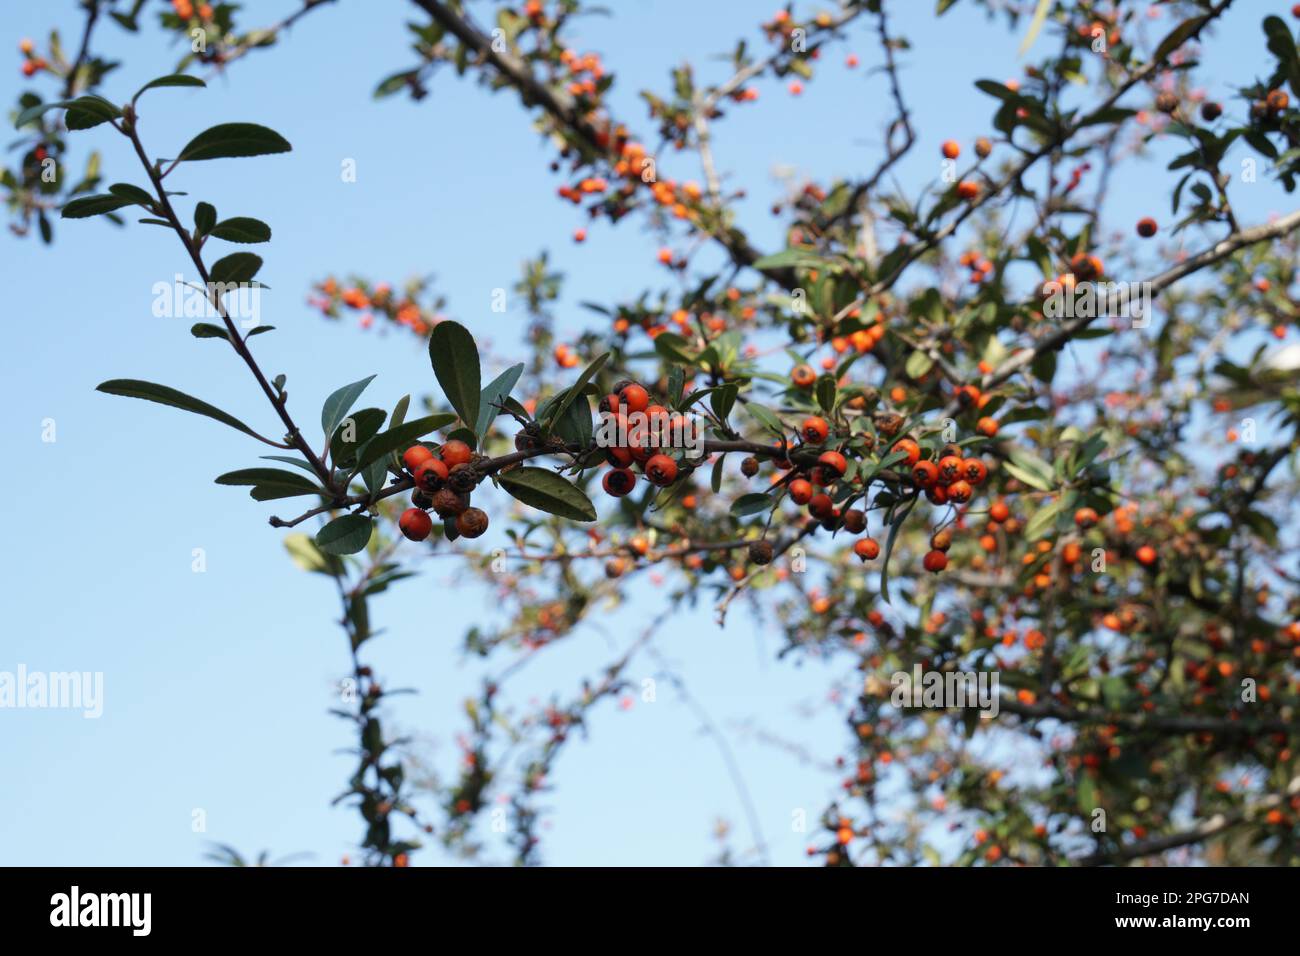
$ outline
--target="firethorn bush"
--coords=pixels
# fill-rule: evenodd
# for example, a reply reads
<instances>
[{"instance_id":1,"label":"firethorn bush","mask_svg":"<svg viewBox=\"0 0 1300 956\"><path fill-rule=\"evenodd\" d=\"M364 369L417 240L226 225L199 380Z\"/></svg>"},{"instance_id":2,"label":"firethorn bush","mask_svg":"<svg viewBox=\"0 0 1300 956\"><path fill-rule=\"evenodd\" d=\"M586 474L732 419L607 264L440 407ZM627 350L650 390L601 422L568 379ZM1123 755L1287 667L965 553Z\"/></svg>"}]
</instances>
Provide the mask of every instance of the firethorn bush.
<instances>
[{"instance_id":1,"label":"firethorn bush","mask_svg":"<svg viewBox=\"0 0 1300 956\"><path fill-rule=\"evenodd\" d=\"M329 272L307 293L313 310L426 341L432 373L393 408L361 407L371 375L325 396L318 425L257 362L255 334L232 315L230 294L256 294L271 227L250 215L224 216L203 195L203 164L289 152L284 136L251 120L178 135L149 126L154 97L203 94L203 74L273 45L297 18L332 5L312 0L272 27L248 28L237 5L88 1L80 52L21 41L20 161L2 174L14 230L53 239L52 217L130 219L170 231L221 321L194 325L195 337L225 339L266 401L268 425L254 427L169 385L118 378L98 388L212 418L249 436L248 461L213 465L217 481L273 503L293 561L336 582L358 698L339 714L358 730L357 765L341 796L361 813L365 863L405 866L428 838L475 853L474 822L504 793L511 813L507 841L521 863L541 861L539 797L559 753L597 705L627 687L627 666L671 611L710 600L720 621L739 607L782 637L781 656L830 659L854 682L834 749L843 787L809 829L807 854L833 866L870 863L1095 864L1156 859L1296 863L1300 792L1295 715L1300 691L1300 570L1290 517L1300 446L1299 345L1270 345L1300 324L1296 277L1300 209L1243 223L1232 200L1248 187L1286 201L1300 172L1300 52L1289 7L1217 0L1154 4L938 0L935 17L960 4L983 8L1023 36L1022 75L954 78L988 95L984 135L965 143L934 129L933 178L900 183L901 162L923 147L901 68L912 47L890 23L896 0L789 5L747 24L722 69L672 65L663 88L642 90L643 114L619 116L608 100L618 66L568 41L581 0L504 3L413 0L412 61L377 84L376 97L453 95L458 75L515 98L551 148L559 205L583 211L588 227L557 229L557 241L595 242L598 224L637 220L656 236L619 302L591 303L587 331L561 342L553 319L564 281L544 255L526 265L517 287L531 318L512 361L490 354L428 284ZM484 658L563 643L644 575L663 579L666 614L577 698L518 722L500 706L501 686L488 680L468 702L461 776L418 792L382 721L386 693L364 660L376 599L429 551L457 553L497 594L505 623L466 634L465 649ZM762 95L800 95L825 69L875 69L886 132L874 165L829 182L799 182L770 210L783 226L784 248L759 249L740 226L735 189L714 154L713 129L735 111L763 109ZM91 50L97 20L133 31L149 15L192 49L173 72L132 93ZM897 702L893 674L997 675L995 715L948 700ZM1252 49L1230 51L1238 75L1219 103L1202 91L1199 58L1226 17L1260 21ZM1166 169L1146 169L1150 207L1134 210L1105 203L1109 174L1158 147L1177 149ZM90 144L121 135L140 163L108 175Z\"/></svg>"}]
</instances>

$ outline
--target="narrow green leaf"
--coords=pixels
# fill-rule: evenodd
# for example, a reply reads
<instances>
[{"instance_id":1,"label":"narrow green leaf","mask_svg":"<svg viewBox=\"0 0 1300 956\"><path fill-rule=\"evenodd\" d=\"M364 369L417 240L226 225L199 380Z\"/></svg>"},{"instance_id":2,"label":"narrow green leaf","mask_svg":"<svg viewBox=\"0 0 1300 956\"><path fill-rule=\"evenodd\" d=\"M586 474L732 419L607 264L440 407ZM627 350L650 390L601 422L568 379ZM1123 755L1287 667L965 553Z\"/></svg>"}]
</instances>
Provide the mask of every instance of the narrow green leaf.
<instances>
[{"instance_id":1,"label":"narrow green leaf","mask_svg":"<svg viewBox=\"0 0 1300 956\"><path fill-rule=\"evenodd\" d=\"M547 434L555 423L561 420L570 405L606 363L609 357L609 353L602 353L587 366L572 386L566 390L552 406L547 416L547 421L544 430Z\"/></svg>"},{"instance_id":2,"label":"narrow green leaf","mask_svg":"<svg viewBox=\"0 0 1300 956\"><path fill-rule=\"evenodd\" d=\"M61 218L68 219L85 218L105 214L129 205L137 205L137 200L123 196L108 194L99 194L71 200L61 208Z\"/></svg>"},{"instance_id":3,"label":"narrow green leaf","mask_svg":"<svg viewBox=\"0 0 1300 956\"><path fill-rule=\"evenodd\" d=\"M322 408L322 430L324 435L332 437L339 424L349 412L355 402L376 375L372 375L364 379L339 388L328 397Z\"/></svg>"},{"instance_id":4,"label":"narrow green leaf","mask_svg":"<svg viewBox=\"0 0 1300 956\"><path fill-rule=\"evenodd\" d=\"M132 100L134 104L142 94L149 89L169 87L206 87L206 82L198 77L186 74L173 74L159 77L147 83L137 91Z\"/></svg>"},{"instance_id":5,"label":"narrow green leaf","mask_svg":"<svg viewBox=\"0 0 1300 956\"><path fill-rule=\"evenodd\" d=\"M455 421L457 417L451 414L441 413L402 423L374 436L358 454L358 468L363 468L390 453L404 451L422 437Z\"/></svg>"},{"instance_id":6,"label":"narrow green leaf","mask_svg":"<svg viewBox=\"0 0 1300 956\"><path fill-rule=\"evenodd\" d=\"M99 385L96 390L109 394L142 399L182 409L211 418L254 437L260 437L251 428L227 413L203 401L168 387L138 380L110 380Z\"/></svg>"},{"instance_id":7,"label":"narrow green leaf","mask_svg":"<svg viewBox=\"0 0 1300 956\"><path fill-rule=\"evenodd\" d=\"M588 522L596 520L597 514L594 505L582 490L557 473L542 468L524 467L500 474L500 484L516 499L530 506L551 514L577 521Z\"/></svg>"},{"instance_id":8,"label":"narrow green leaf","mask_svg":"<svg viewBox=\"0 0 1300 956\"><path fill-rule=\"evenodd\" d=\"M506 370L481 390L478 414L474 430L479 437L485 436L491 424L500 413L499 407L517 383L524 370L524 364L520 363Z\"/></svg>"},{"instance_id":9,"label":"narrow green leaf","mask_svg":"<svg viewBox=\"0 0 1300 956\"><path fill-rule=\"evenodd\" d=\"M740 518L764 512L770 510L776 500L769 494L755 492L743 494L730 505L730 513L733 517Z\"/></svg>"}]
</instances>

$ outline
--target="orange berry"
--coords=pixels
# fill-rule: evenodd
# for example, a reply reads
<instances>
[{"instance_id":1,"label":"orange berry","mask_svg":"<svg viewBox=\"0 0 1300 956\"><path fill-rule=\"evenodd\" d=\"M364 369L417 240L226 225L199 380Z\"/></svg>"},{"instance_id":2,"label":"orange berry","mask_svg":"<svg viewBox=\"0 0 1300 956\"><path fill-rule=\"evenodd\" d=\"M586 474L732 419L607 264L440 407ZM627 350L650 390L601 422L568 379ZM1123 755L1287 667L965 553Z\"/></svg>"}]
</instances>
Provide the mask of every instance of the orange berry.
<instances>
[{"instance_id":1,"label":"orange berry","mask_svg":"<svg viewBox=\"0 0 1300 956\"><path fill-rule=\"evenodd\" d=\"M416 444L407 449L403 455L403 464L413 475L423 462L435 457L433 452L425 446Z\"/></svg>"},{"instance_id":2,"label":"orange berry","mask_svg":"<svg viewBox=\"0 0 1300 956\"><path fill-rule=\"evenodd\" d=\"M942 154L946 159L953 160L957 159L960 153L960 146L955 140L945 140L941 147Z\"/></svg>"},{"instance_id":3,"label":"orange berry","mask_svg":"<svg viewBox=\"0 0 1300 956\"><path fill-rule=\"evenodd\" d=\"M926 571L933 573L938 573L945 569L948 562L947 556L944 551L936 550L932 550L926 554L923 560L923 565Z\"/></svg>"},{"instance_id":4,"label":"orange berry","mask_svg":"<svg viewBox=\"0 0 1300 956\"><path fill-rule=\"evenodd\" d=\"M420 541L426 539L432 531L432 520L424 510L412 507L404 511L399 520L399 527L403 535L412 541Z\"/></svg>"},{"instance_id":5,"label":"orange berry","mask_svg":"<svg viewBox=\"0 0 1300 956\"><path fill-rule=\"evenodd\" d=\"M863 561L873 560L880 554L880 547L876 539L868 538L859 539L854 545L854 553Z\"/></svg>"},{"instance_id":6,"label":"orange berry","mask_svg":"<svg viewBox=\"0 0 1300 956\"><path fill-rule=\"evenodd\" d=\"M1148 545L1143 545L1137 549L1136 556L1138 561L1145 566L1151 566L1156 562L1158 555L1155 549Z\"/></svg>"}]
</instances>

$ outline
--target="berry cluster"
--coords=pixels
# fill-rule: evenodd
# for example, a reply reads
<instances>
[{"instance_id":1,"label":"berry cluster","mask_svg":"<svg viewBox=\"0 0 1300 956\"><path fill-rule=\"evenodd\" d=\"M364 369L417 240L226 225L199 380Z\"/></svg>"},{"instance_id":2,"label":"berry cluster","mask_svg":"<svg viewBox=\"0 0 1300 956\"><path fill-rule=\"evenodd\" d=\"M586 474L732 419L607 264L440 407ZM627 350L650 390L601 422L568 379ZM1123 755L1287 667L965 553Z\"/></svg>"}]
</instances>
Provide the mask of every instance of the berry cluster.
<instances>
[{"instance_id":1,"label":"berry cluster","mask_svg":"<svg viewBox=\"0 0 1300 956\"><path fill-rule=\"evenodd\" d=\"M651 404L650 395L644 385L626 379L617 383L613 391L602 398L598 408L604 417L612 417L617 434L626 436L625 442L606 448L606 458L610 468L602 479L603 491L618 499L630 493L637 484L637 476L634 467L639 467L643 476L653 485L660 487L670 486L689 469L680 466L677 460L662 451L657 443L664 435L679 434L693 426L678 413L673 413L661 404Z\"/></svg>"},{"instance_id":2,"label":"berry cluster","mask_svg":"<svg viewBox=\"0 0 1300 956\"><path fill-rule=\"evenodd\" d=\"M408 539L418 541L426 539L432 531L433 523L427 511L432 510L445 521L450 537L477 538L487 530L489 519L483 510L470 506L471 494L480 477L472 464L473 452L465 442L453 439L446 442L436 452L423 444L412 445L403 455L403 463L412 476L415 487L412 497L412 507L403 512L399 520L399 528Z\"/></svg>"}]
</instances>

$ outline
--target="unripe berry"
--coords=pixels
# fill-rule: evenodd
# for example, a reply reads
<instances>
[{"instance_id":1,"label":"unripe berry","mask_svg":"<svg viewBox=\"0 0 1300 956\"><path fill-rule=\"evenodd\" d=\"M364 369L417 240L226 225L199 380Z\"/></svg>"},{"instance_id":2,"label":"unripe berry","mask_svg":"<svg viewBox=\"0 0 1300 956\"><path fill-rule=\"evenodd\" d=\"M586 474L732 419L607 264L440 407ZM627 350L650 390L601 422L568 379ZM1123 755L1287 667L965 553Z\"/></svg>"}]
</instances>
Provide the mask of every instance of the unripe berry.
<instances>
[{"instance_id":1,"label":"unripe berry","mask_svg":"<svg viewBox=\"0 0 1300 956\"><path fill-rule=\"evenodd\" d=\"M404 536L413 541L420 541L426 539L432 531L432 520L426 512L415 507L405 510L399 519L399 527Z\"/></svg>"},{"instance_id":2,"label":"unripe berry","mask_svg":"<svg viewBox=\"0 0 1300 956\"><path fill-rule=\"evenodd\" d=\"M488 515L481 509L474 507L468 507L456 518L456 527L458 532L467 538L475 538L482 535L487 529L489 522Z\"/></svg>"},{"instance_id":3,"label":"unripe berry","mask_svg":"<svg viewBox=\"0 0 1300 956\"><path fill-rule=\"evenodd\" d=\"M952 531L946 528L934 533L931 538L930 543L932 550L946 551L950 548L952 541Z\"/></svg>"},{"instance_id":4,"label":"unripe berry","mask_svg":"<svg viewBox=\"0 0 1300 956\"><path fill-rule=\"evenodd\" d=\"M981 159L987 158L991 154L993 147L991 141L984 137L979 137L975 143L974 150L977 156Z\"/></svg>"}]
</instances>

